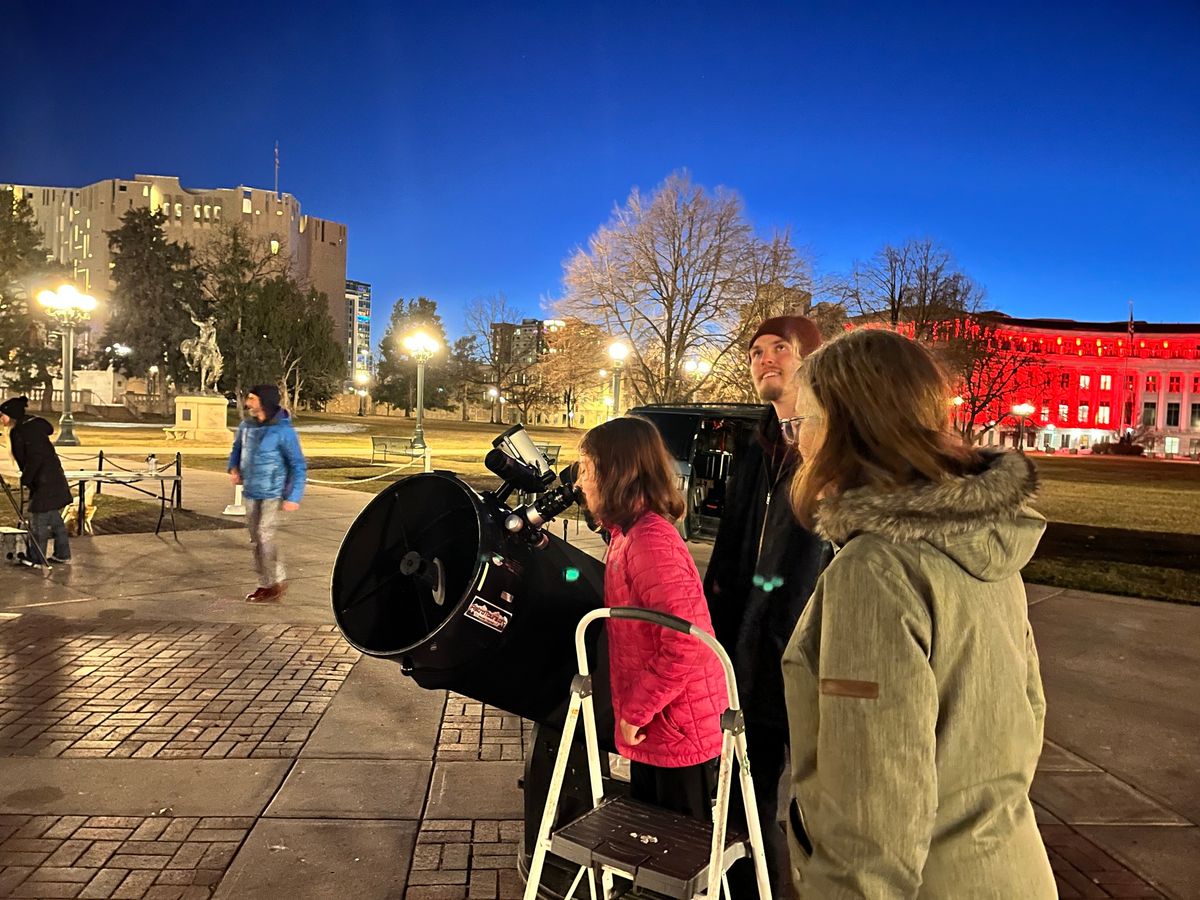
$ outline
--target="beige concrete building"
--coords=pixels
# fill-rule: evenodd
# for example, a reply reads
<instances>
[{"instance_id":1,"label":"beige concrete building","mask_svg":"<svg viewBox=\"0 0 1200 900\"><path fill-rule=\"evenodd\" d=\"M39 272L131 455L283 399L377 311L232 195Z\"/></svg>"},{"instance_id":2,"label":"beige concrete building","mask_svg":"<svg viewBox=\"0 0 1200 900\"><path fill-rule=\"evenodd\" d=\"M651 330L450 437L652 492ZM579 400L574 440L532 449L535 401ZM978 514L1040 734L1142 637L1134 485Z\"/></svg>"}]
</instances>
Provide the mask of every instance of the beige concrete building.
<instances>
[{"instance_id":1,"label":"beige concrete building","mask_svg":"<svg viewBox=\"0 0 1200 900\"><path fill-rule=\"evenodd\" d=\"M215 189L184 188L178 177L136 174L132 180L109 179L79 188L9 184L19 198L28 198L52 257L71 268L78 287L102 301L92 321L92 335L102 335L107 318L107 301L111 295L109 246L106 232L119 228L122 216L130 209L145 208L165 214L168 239L201 248L221 222L238 221L291 261L292 276L302 285L314 287L326 295L338 342L345 347L353 338L353 321L348 321L346 295L347 225L304 215L298 200L290 194L243 186Z\"/></svg>"}]
</instances>

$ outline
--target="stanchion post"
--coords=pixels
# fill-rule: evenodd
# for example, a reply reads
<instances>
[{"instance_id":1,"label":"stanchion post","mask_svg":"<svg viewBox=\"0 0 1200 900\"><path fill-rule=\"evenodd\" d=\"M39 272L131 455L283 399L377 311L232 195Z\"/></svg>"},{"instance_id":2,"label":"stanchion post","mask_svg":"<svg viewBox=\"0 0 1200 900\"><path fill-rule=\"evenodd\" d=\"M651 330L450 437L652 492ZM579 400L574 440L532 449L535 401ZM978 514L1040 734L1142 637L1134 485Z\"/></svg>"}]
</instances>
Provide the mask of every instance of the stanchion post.
<instances>
[{"instance_id":1,"label":"stanchion post","mask_svg":"<svg viewBox=\"0 0 1200 900\"><path fill-rule=\"evenodd\" d=\"M232 504L227 505L223 512L224 515L235 516L246 516L246 511L243 502L243 486L239 484L234 486L234 500Z\"/></svg>"}]
</instances>

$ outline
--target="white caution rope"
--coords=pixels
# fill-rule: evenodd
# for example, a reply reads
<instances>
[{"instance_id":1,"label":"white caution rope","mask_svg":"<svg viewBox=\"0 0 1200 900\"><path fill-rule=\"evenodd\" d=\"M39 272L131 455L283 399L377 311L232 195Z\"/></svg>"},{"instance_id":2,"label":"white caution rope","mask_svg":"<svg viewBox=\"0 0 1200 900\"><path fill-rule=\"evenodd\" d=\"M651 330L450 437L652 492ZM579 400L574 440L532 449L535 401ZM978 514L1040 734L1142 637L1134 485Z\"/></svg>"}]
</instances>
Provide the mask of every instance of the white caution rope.
<instances>
[{"instance_id":1,"label":"white caution rope","mask_svg":"<svg viewBox=\"0 0 1200 900\"><path fill-rule=\"evenodd\" d=\"M389 477L398 473L408 468L419 461L414 457L410 462L388 472L367 478L358 478L334 481L328 480L322 480L309 477L305 479L309 483L337 486L343 486L349 484L365 483Z\"/></svg>"}]
</instances>

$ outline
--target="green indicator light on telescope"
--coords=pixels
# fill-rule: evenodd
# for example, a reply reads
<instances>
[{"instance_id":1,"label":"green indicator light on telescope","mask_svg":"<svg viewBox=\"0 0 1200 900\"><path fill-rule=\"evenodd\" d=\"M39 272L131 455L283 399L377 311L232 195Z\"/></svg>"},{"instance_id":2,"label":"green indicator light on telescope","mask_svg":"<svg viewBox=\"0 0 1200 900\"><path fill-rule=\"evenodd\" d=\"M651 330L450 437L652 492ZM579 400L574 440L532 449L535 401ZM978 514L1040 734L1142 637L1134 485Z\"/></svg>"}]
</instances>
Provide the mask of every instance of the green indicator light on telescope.
<instances>
[{"instance_id":1,"label":"green indicator light on telescope","mask_svg":"<svg viewBox=\"0 0 1200 900\"><path fill-rule=\"evenodd\" d=\"M577 568L569 567L564 570L563 575L565 581L569 583L576 582L580 577L580 572Z\"/></svg>"}]
</instances>

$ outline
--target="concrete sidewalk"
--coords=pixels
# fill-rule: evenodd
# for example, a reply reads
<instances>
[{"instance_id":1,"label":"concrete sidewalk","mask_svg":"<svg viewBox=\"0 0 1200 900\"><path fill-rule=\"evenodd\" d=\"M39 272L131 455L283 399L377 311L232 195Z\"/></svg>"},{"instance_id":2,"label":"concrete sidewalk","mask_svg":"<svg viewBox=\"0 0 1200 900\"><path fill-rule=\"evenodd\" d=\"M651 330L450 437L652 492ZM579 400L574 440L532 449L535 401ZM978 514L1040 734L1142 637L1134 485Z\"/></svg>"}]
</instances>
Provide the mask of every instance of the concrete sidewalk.
<instances>
[{"instance_id":1,"label":"concrete sidewalk","mask_svg":"<svg viewBox=\"0 0 1200 900\"><path fill-rule=\"evenodd\" d=\"M371 494L314 486L284 528L290 589L282 605L248 605L240 599L253 586L248 542L243 530L76 539L76 565L42 580L29 570L8 570L0 606L0 896L198 898L314 897L504 898L521 896L514 860L523 806L518 786L527 731L519 720L465 698L420 690L392 662L360 657L337 634L329 607L327 579L344 532ZM1200 889L1199 714L1193 692L1200 675L1200 609L1030 587L1030 596L1050 707L1046 748L1034 794L1063 897L1193 897ZM185 506L219 515L233 494L221 474L186 469ZM595 554L603 550L595 536L569 534Z\"/></svg>"}]
</instances>

